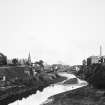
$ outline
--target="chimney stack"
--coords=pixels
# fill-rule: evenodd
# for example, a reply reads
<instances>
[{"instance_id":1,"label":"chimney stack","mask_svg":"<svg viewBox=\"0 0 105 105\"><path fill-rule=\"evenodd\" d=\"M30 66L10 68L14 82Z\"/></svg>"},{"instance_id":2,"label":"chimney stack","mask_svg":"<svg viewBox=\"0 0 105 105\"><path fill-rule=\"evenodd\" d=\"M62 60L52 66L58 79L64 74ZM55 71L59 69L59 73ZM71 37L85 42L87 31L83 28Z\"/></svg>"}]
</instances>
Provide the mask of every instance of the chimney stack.
<instances>
[{"instance_id":1,"label":"chimney stack","mask_svg":"<svg viewBox=\"0 0 105 105\"><path fill-rule=\"evenodd\" d=\"M100 58L102 55L102 46L100 44Z\"/></svg>"}]
</instances>

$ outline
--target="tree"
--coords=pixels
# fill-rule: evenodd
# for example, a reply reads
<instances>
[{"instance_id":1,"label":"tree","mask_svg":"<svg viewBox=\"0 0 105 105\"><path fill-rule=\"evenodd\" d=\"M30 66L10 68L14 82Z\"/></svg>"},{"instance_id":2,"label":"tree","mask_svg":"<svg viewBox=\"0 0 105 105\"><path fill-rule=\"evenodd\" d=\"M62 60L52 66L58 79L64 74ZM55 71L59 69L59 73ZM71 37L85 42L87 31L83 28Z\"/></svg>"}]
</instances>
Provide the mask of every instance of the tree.
<instances>
[{"instance_id":1,"label":"tree","mask_svg":"<svg viewBox=\"0 0 105 105\"><path fill-rule=\"evenodd\" d=\"M12 62L14 65L18 65L18 59L14 58L13 57Z\"/></svg>"},{"instance_id":2,"label":"tree","mask_svg":"<svg viewBox=\"0 0 105 105\"><path fill-rule=\"evenodd\" d=\"M7 63L7 57L1 53L0 54L0 65L6 65Z\"/></svg>"},{"instance_id":3,"label":"tree","mask_svg":"<svg viewBox=\"0 0 105 105\"><path fill-rule=\"evenodd\" d=\"M36 67L35 67L37 72L44 71L44 63L43 65L44 61L42 60L38 60L40 61L35 62Z\"/></svg>"},{"instance_id":4,"label":"tree","mask_svg":"<svg viewBox=\"0 0 105 105\"><path fill-rule=\"evenodd\" d=\"M89 65L86 71L85 72L85 79L89 84L90 85L96 88L102 89L101 88L105 89L105 64L94 64L90 66Z\"/></svg>"},{"instance_id":5,"label":"tree","mask_svg":"<svg viewBox=\"0 0 105 105\"><path fill-rule=\"evenodd\" d=\"M87 63L85 59L82 61L82 65L85 66L87 65Z\"/></svg>"}]
</instances>

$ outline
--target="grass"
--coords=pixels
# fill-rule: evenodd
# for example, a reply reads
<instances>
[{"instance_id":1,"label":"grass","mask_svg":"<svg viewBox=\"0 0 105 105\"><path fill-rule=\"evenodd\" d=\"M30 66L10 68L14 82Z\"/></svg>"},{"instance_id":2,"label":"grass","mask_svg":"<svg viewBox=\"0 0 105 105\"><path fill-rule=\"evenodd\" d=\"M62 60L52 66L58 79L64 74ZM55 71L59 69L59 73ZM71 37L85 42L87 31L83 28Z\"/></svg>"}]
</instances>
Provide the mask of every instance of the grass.
<instances>
[{"instance_id":1,"label":"grass","mask_svg":"<svg viewBox=\"0 0 105 105\"><path fill-rule=\"evenodd\" d=\"M42 81L39 77L39 79L32 79L28 81L25 82L25 86L24 84L23 87L20 87L16 86L18 87L13 87L6 89L2 90L4 91L0 90L0 105L6 105L20 99L21 100L23 98L27 97L32 94L35 94L37 90L43 91L43 89L51 84L53 84L59 82L60 82L66 79L66 77L62 77L58 75L55 76L57 77L52 80L49 79L49 75L48 78L47 79L47 74L48 76L49 74L42 73L37 76L39 76L43 77Z\"/></svg>"},{"instance_id":2,"label":"grass","mask_svg":"<svg viewBox=\"0 0 105 105\"><path fill-rule=\"evenodd\" d=\"M104 91L96 89L88 87L89 86L85 86L85 87L80 88L70 91L66 92L53 96L48 99L51 99L52 97L53 101L51 102L43 105L105 105L105 93L104 95L105 91L103 90Z\"/></svg>"}]
</instances>

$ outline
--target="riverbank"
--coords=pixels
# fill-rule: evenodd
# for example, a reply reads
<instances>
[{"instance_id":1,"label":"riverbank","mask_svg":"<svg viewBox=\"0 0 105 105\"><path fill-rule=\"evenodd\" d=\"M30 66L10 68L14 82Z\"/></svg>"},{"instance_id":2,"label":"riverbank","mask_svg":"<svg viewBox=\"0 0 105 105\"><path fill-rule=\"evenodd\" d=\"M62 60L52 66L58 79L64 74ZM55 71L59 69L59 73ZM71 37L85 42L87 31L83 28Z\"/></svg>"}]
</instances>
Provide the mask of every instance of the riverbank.
<instances>
[{"instance_id":1,"label":"riverbank","mask_svg":"<svg viewBox=\"0 0 105 105\"><path fill-rule=\"evenodd\" d=\"M8 105L8 104L13 102L17 100L21 100L22 98L26 98L31 95L34 94L39 90L39 91L43 91L43 89L51 84L56 84L54 83L60 82L66 79L67 78L62 76L56 75L54 78L50 79L51 76L52 78L52 74L54 76L55 74L50 73L49 80L45 80L49 78L44 79L46 78L44 76L49 74L43 74L38 75L40 78L40 75L41 75L42 79L42 80L39 78L37 80L36 78L32 79L29 81L26 82L29 83L27 82L31 83L27 85L22 85L12 86L8 88L7 87L3 88L0 89L0 105Z\"/></svg>"},{"instance_id":2,"label":"riverbank","mask_svg":"<svg viewBox=\"0 0 105 105\"><path fill-rule=\"evenodd\" d=\"M105 105L105 90L101 90L88 87L89 86L85 86L83 87L69 91L59 94L55 95L51 97L50 96L48 100L52 100L47 103L43 104L44 105Z\"/></svg>"},{"instance_id":3,"label":"riverbank","mask_svg":"<svg viewBox=\"0 0 105 105\"><path fill-rule=\"evenodd\" d=\"M65 72L60 72L58 73L61 77L62 76L66 77L66 80L61 81L63 82L58 82L49 86L47 86L47 87L42 90L44 91L37 91L36 94L30 95L29 97L25 98L21 99L23 100L16 101L8 105L18 105L16 104L23 105L41 105L45 102L47 102L45 101L49 98L47 97L50 97L57 94L65 92L70 90L74 90L73 89L81 87L85 85L86 87L87 83L84 81L82 81L77 78L78 82L78 83L75 82L74 84L71 80L71 84L69 80L74 79L72 78L76 78L73 74L69 74ZM66 85L65 82L68 81L69 81L69 85L68 82Z\"/></svg>"}]
</instances>

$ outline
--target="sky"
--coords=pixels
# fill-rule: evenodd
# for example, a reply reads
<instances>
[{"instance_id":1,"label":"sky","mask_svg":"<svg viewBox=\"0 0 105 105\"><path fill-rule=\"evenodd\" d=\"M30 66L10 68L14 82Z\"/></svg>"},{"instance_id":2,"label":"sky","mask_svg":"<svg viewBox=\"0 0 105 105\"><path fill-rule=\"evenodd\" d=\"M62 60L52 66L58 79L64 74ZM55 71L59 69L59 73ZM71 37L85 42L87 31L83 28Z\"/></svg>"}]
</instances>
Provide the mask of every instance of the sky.
<instances>
[{"instance_id":1,"label":"sky","mask_svg":"<svg viewBox=\"0 0 105 105\"><path fill-rule=\"evenodd\" d=\"M99 48L101 44L102 46L103 54L105 54L105 21L105 0L0 0L0 52L4 53L8 58L12 58L16 57L21 58L27 58L28 55L30 51L30 53L33 61L37 60L42 59L49 64L57 63L59 62L65 64L73 65L82 63L82 60L92 55L99 55Z\"/></svg>"}]
</instances>

